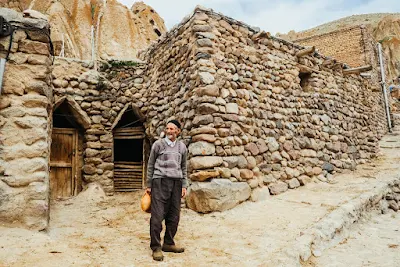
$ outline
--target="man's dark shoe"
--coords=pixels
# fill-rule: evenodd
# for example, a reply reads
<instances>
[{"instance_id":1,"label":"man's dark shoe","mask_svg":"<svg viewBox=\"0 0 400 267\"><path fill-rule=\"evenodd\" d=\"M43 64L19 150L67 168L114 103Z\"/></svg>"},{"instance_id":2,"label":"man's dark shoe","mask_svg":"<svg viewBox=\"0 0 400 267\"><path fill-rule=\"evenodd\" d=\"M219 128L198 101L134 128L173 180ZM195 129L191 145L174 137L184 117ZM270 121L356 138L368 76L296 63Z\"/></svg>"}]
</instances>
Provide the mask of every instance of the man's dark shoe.
<instances>
[{"instance_id":1,"label":"man's dark shoe","mask_svg":"<svg viewBox=\"0 0 400 267\"><path fill-rule=\"evenodd\" d=\"M162 249L162 251L167 252L180 253L184 252L184 248L180 247L178 247L175 245L171 245L163 244Z\"/></svg>"},{"instance_id":2,"label":"man's dark shoe","mask_svg":"<svg viewBox=\"0 0 400 267\"><path fill-rule=\"evenodd\" d=\"M155 248L157 249L153 250L152 257L153 255L153 260L158 261L163 261L163 254L161 250L161 248Z\"/></svg>"}]
</instances>

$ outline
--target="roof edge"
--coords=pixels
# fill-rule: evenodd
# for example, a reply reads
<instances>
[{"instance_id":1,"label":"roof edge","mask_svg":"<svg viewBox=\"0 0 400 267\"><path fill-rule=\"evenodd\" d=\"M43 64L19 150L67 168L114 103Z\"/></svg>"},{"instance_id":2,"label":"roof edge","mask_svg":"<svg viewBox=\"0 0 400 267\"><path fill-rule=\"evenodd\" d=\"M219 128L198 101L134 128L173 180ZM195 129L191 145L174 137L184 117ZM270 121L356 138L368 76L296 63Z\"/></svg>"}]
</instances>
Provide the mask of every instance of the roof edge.
<instances>
[{"instance_id":1,"label":"roof edge","mask_svg":"<svg viewBox=\"0 0 400 267\"><path fill-rule=\"evenodd\" d=\"M142 57L145 55L151 55L157 47L165 43L184 26L198 13L205 13L209 15L219 16L223 19L230 23L236 24L246 28L252 32L257 33L262 30L258 27L252 26L248 24L238 20L232 18L221 13L217 12L212 9L204 7L198 4L193 11L189 15L185 16L181 22L177 24L169 31L165 33L154 43L147 48L139 52ZM285 45L289 45L294 47L298 49L302 49L305 47L290 41L271 35L271 39L278 41L285 44Z\"/></svg>"},{"instance_id":2,"label":"roof edge","mask_svg":"<svg viewBox=\"0 0 400 267\"><path fill-rule=\"evenodd\" d=\"M297 42L307 40L314 38L323 36L328 35L339 32L352 30L357 28L361 29L366 28L366 25L364 24L360 24L352 26L345 28L339 29L325 33L313 35L308 37L301 38L293 40L293 42Z\"/></svg>"}]
</instances>

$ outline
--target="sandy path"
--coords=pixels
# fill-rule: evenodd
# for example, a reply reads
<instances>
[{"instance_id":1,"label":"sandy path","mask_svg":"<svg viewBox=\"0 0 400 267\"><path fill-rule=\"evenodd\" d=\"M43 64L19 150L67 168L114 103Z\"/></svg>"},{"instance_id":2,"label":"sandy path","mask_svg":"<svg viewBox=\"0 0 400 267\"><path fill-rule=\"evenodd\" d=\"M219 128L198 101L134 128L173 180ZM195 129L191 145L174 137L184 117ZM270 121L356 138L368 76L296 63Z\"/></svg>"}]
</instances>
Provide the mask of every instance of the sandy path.
<instances>
[{"instance_id":1,"label":"sandy path","mask_svg":"<svg viewBox=\"0 0 400 267\"><path fill-rule=\"evenodd\" d=\"M140 211L137 204L140 197L140 193L132 194L119 194L100 203L83 205L75 200L53 203L51 227L47 233L35 233L18 229L0 229L0 233L7 238L1 240L0 258L4 266L36 266L39 262L42 266L155 266L150 255L148 229L149 215ZM311 212L309 204L293 203L277 198L271 198L267 201L255 203L245 203L232 210L221 213L200 215L185 208L182 213L181 226L178 232L177 242L186 247L186 253L178 255L167 254L164 262L157 265L164 266L170 265L177 266L205 266L229 265L234 266L254 266L263 262L268 259L270 253L279 249L299 234L301 230L309 226L326 213L327 209L322 207ZM293 213L292 209L285 208L288 204L299 212Z\"/></svg>"},{"instance_id":2,"label":"sandy path","mask_svg":"<svg viewBox=\"0 0 400 267\"><path fill-rule=\"evenodd\" d=\"M353 183L347 184L349 190L342 190L340 198L332 186L327 184L315 184L255 203L248 202L226 212L201 215L184 208L176 242L186 247L186 253L178 255L167 254L164 262L156 265L163 266L196 266L263 266L277 252L285 248L303 231L318 221L337 206L363 191L361 180L367 183L371 180L360 179L356 190ZM40 266L154 266L149 247L148 225L150 216L139 210L138 203L141 193L119 194L99 203L85 203L83 198L54 203L52 211L51 227L47 233L35 233L18 229L0 229L1 237L0 261L5 266L37 266L38 262ZM346 185L344 177L342 182Z\"/></svg>"}]
</instances>

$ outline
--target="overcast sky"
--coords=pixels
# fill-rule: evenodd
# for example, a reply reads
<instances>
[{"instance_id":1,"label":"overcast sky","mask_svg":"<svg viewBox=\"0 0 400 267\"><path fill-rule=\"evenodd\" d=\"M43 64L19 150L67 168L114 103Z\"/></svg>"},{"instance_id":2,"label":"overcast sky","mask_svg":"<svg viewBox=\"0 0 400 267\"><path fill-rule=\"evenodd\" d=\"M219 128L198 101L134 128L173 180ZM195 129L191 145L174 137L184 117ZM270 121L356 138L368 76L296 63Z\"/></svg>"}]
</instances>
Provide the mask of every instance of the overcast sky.
<instances>
[{"instance_id":1,"label":"overcast sky","mask_svg":"<svg viewBox=\"0 0 400 267\"><path fill-rule=\"evenodd\" d=\"M278 32L285 33L291 30L299 31L311 28L321 24L347 16L357 14L391 12L400 12L400 0L179 0L144 0L144 2L154 8L164 20L168 29L178 23L187 15L191 13L198 4L224 14L235 19L242 21L252 26L258 26L263 30L268 31L275 35ZM117 0L130 8L136 0Z\"/></svg>"}]
</instances>

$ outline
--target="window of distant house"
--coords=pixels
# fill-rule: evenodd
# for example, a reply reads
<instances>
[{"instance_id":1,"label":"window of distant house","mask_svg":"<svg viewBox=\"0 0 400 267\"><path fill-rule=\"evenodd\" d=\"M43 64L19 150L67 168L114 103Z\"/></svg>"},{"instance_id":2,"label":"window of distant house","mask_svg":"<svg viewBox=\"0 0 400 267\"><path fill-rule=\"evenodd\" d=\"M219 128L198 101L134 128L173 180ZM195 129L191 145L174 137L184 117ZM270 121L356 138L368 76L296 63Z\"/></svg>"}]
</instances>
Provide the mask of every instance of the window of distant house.
<instances>
[{"instance_id":1,"label":"window of distant house","mask_svg":"<svg viewBox=\"0 0 400 267\"><path fill-rule=\"evenodd\" d=\"M161 36L162 35L160 31L158 29L154 29L155 33L159 36Z\"/></svg>"}]
</instances>

